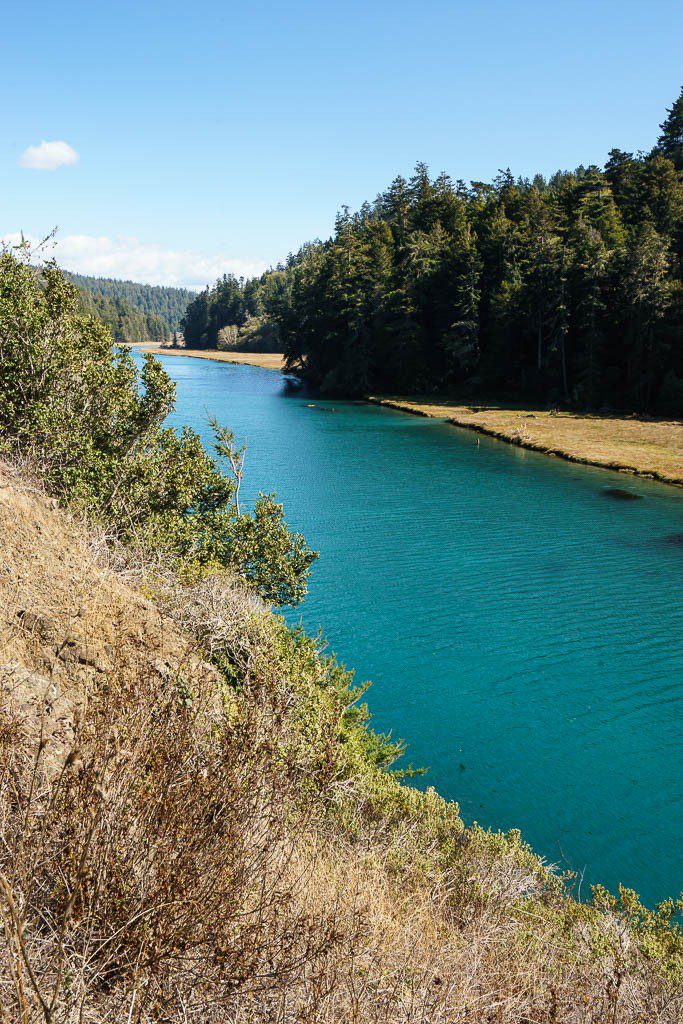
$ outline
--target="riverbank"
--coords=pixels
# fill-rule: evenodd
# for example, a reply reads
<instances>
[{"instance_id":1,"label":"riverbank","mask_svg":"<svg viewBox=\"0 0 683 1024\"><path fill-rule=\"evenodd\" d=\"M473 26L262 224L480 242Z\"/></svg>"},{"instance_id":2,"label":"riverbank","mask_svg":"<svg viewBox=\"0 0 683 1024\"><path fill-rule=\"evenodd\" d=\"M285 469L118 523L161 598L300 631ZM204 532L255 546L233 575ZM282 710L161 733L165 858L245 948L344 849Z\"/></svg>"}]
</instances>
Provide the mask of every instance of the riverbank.
<instances>
[{"instance_id":1,"label":"riverbank","mask_svg":"<svg viewBox=\"0 0 683 1024\"><path fill-rule=\"evenodd\" d=\"M420 1009L420 1020L578 1022L589 1005L595 1021L676 1023L681 1020L681 939L665 914L648 916L632 896L622 903L601 893L593 905L581 905L513 830L504 834L464 827L455 805L401 783L377 763L377 742L346 717L350 695L328 661L239 587L215 577L190 585L143 575L117 575L97 534L59 510L40 488L0 463L0 528L5 572L0 575L0 685L5 773L13 772L0 802L0 866L6 879L6 904L23 908L5 925L14 949L20 948L36 982L27 994L8 969L0 969L2 1020L19 1019L26 1004L37 1021L42 991L56 991L59 1007L78 1001L90 1019L122 1019L119 1007L151 1006L163 984L174 995L177 1021L190 997L226 1007L221 1021L269 1020L276 999L295 1008L291 1019L316 1019L323 1024L406 1021L406 991ZM129 922L142 905L154 923L154 939L163 954L145 965L147 986L138 994L149 934ZM82 892L83 878L99 882L80 914L70 914L70 894ZM112 936L120 959L104 990L97 974L110 969ZM56 982L53 963L65 964ZM92 966L83 970L84 948Z\"/></svg>"},{"instance_id":2,"label":"riverbank","mask_svg":"<svg viewBox=\"0 0 683 1024\"><path fill-rule=\"evenodd\" d=\"M449 423L529 449L568 460L650 478L683 487L683 422L654 420L529 409L513 409L492 405L470 405L453 401L401 396L368 396L368 402L418 415L445 420Z\"/></svg>"},{"instance_id":3,"label":"riverbank","mask_svg":"<svg viewBox=\"0 0 683 1024\"><path fill-rule=\"evenodd\" d=\"M575 462L645 477L683 487L683 421L667 421L519 408L513 409L493 404L467 404L453 400L434 401L431 397L367 396L369 402L417 415L445 420L453 425L480 433L521 447ZM221 362L251 365L273 370L284 371L284 354L207 350L175 349L144 343L133 346L156 355L179 355Z\"/></svg>"},{"instance_id":4,"label":"riverbank","mask_svg":"<svg viewBox=\"0 0 683 1024\"><path fill-rule=\"evenodd\" d=\"M166 347L145 343L140 343L130 346L155 355L184 356L238 364L252 365L267 369L283 371L284 367L284 355L280 353L263 353L234 351L196 350Z\"/></svg>"}]
</instances>

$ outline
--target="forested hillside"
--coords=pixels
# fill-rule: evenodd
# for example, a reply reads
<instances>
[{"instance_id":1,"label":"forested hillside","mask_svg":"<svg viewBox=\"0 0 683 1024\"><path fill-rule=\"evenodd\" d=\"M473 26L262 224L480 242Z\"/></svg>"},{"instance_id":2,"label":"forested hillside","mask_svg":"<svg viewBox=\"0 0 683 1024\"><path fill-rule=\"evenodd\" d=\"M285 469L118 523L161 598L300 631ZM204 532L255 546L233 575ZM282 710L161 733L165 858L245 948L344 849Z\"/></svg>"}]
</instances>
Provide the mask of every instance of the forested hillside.
<instances>
[{"instance_id":1,"label":"forested hillside","mask_svg":"<svg viewBox=\"0 0 683 1024\"><path fill-rule=\"evenodd\" d=\"M93 296L97 310L111 314L113 304L122 303L133 312L147 318L158 317L166 327L167 333L177 331L188 304L194 298L194 293L186 289L170 287L156 286L127 281L87 276L78 274L69 274L68 276L81 290ZM109 317L105 314L103 318L109 322ZM149 340L159 340L156 336ZM125 340L143 340L130 338Z\"/></svg>"},{"instance_id":2,"label":"forested hillside","mask_svg":"<svg viewBox=\"0 0 683 1024\"><path fill-rule=\"evenodd\" d=\"M516 178L506 169L490 183L453 181L444 173L433 179L423 163L409 180L397 177L385 192L353 214L346 207L338 217L332 239L308 243L282 267L253 282L225 279L193 300L184 321L189 346L211 347L226 325L243 325L247 314L257 314L276 325L290 366L324 391L346 395L464 390L588 408L608 407L683 415L683 90L661 126L658 142L648 155L612 149L605 167L591 165L546 177Z\"/></svg>"},{"instance_id":3,"label":"forested hillside","mask_svg":"<svg viewBox=\"0 0 683 1024\"><path fill-rule=\"evenodd\" d=\"M167 322L157 315L141 312L133 307L122 298L114 298L79 289L79 300L83 312L96 316L107 324L116 342L162 342L170 339L171 331Z\"/></svg>"}]
</instances>

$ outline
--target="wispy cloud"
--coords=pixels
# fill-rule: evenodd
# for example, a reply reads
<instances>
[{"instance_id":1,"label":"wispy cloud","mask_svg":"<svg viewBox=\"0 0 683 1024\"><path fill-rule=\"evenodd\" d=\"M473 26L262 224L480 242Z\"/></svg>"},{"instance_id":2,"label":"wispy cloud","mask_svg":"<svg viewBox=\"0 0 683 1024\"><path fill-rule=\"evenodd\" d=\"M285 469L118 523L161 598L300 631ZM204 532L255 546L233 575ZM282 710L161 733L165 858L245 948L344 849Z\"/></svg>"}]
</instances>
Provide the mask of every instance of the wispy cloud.
<instances>
[{"instance_id":1,"label":"wispy cloud","mask_svg":"<svg viewBox=\"0 0 683 1024\"><path fill-rule=\"evenodd\" d=\"M56 238L41 254L45 257L54 257L61 266L70 271L97 276L125 279L146 283L199 289L226 273L249 277L260 275L270 265L263 259L243 259L225 254L203 254L195 251L168 249L156 244L143 242L133 237L113 238L105 236L68 235ZM2 241L11 245L20 244L22 234L15 232L3 236ZM30 245L39 241L25 236Z\"/></svg>"},{"instance_id":2,"label":"wispy cloud","mask_svg":"<svg viewBox=\"0 0 683 1024\"><path fill-rule=\"evenodd\" d=\"M38 170L53 171L60 167L76 164L79 160L79 154L67 143L63 141L42 141L39 145L27 147L19 160L22 167Z\"/></svg>"}]
</instances>

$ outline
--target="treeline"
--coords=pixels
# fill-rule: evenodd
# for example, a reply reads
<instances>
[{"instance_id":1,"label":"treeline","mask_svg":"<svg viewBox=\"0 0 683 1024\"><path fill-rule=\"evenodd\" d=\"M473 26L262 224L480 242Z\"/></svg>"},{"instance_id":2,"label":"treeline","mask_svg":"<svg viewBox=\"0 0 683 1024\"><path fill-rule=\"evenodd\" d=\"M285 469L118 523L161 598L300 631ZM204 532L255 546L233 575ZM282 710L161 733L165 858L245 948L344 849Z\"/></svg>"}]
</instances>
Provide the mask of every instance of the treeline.
<instances>
[{"instance_id":1,"label":"treeline","mask_svg":"<svg viewBox=\"0 0 683 1024\"><path fill-rule=\"evenodd\" d=\"M591 166L545 178L516 179L506 170L492 184L453 182L444 174L431 181L426 167L419 164L412 179L397 178L385 193L354 215L345 210L338 218L333 239L307 246L291 261L289 299L276 311L290 367L300 367L310 382L328 391L354 395L370 391L405 392L463 387L530 396L542 401L683 413L683 91L663 125L658 145L648 156L612 150L605 168Z\"/></svg>"},{"instance_id":2,"label":"treeline","mask_svg":"<svg viewBox=\"0 0 683 1024\"><path fill-rule=\"evenodd\" d=\"M492 183L452 181L445 173L433 180L422 163L409 180L399 177L372 203L353 214L346 209L338 216L333 238L305 245L287 264L256 281L225 279L193 301L185 318L187 344L213 347L226 324L242 324L258 303L261 315L276 324L289 366L325 392L344 394L462 390L593 408L609 407L683 414L683 90L662 126L657 146L648 155L612 150L604 169L593 165L530 180L502 171Z\"/></svg>"},{"instance_id":3,"label":"treeline","mask_svg":"<svg viewBox=\"0 0 683 1024\"><path fill-rule=\"evenodd\" d=\"M79 289L79 304L84 313L96 316L109 327L115 342L163 342L170 339L172 333L167 322L157 315L141 312L134 308L121 298L114 298L97 294Z\"/></svg>"},{"instance_id":4,"label":"treeline","mask_svg":"<svg viewBox=\"0 0 683 1024\"><path fill-rule=\"evenodd\" d=\"M237 348L255 351L282 351L275 313L286 299L291 273L282 266L257 278L247 280L226 274L214 284L195 296L188 306L181 324L186 346L190 348Z\"/></svg>"},{"instance_id":5,"label":"treeline","mask_svg":"<svg viewBox=\"0 0 683 1024\"><path fill-rule=\"evenodd\" d=\"M114 303L121 302L132 311L147 317L158 317L166 326L167 334L178 331L187 306L194 296L193 292L187 289L142 284L131 281L126 281L75 274L68 274L69 279L82 291L92 295L95 300L109 300Z\"/></svg>"}]
</instances>

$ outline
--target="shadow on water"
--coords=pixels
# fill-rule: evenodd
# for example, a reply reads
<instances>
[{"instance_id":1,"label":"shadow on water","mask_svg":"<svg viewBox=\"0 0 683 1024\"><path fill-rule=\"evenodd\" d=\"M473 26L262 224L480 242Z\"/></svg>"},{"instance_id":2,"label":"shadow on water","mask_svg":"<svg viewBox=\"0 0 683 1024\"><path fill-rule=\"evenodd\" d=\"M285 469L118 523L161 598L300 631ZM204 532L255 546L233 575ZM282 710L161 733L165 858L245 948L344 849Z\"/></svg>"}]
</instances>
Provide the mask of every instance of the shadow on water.
<instances>
[{"instance_id":1,"label":"shadow on water","mask_svg":"<svg viewBox=\"0 0 683 1024\"><path fill-rule=\"evenodd\" d=\"M304 382L298 377L294 375L283 375L283 386L282 390L283 396L288 397L292 396L299 397L308 395L308 390Z\"/></svg>"},{"instance_id":2,"label":"shadow on water","mask_svg":"<svg viewBox=\"0 0 683 1024\"><path fill-rule=\"evenodd\" d=\"M609 487L611 488L604 488L602 492L605 497L615 500L622 501L633 501L642 500L643 496L634 492L619 488Z\"/></svg>"}]
</instances>

